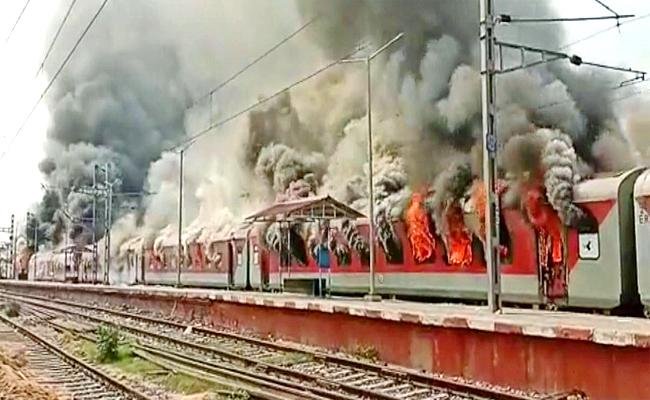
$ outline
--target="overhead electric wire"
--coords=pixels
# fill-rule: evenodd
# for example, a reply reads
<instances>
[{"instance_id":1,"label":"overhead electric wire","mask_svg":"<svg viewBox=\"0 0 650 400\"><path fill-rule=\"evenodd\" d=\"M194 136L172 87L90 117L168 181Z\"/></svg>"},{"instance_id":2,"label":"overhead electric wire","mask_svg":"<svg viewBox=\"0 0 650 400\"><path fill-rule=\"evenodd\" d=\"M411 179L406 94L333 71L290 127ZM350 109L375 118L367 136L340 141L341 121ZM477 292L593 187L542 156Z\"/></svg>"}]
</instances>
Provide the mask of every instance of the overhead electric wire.
<instances>
[{"instance_id":1,"label":"overhead electric wire","mask_svg":"<svg viewBox=\"0 0 650 400\"><path fill-rule=\"evenodd\" d=\"M612 9L610 7L600 0L593 0L602 6L604 8L609 11L613 14L617 16L620 15Z\"/></svg>"},{"instance_id":2,"label":"overhead electric wire","mask_svg":"<svg viewBox=\"0 0 650 400\"><path fill-rule=\"evenodd\" d=\"M304 30L318 19L321 16L315 16L289 35L287 36L260 55L251 61L242 68L229 77L207 93L195 99L188 108L191 108L204 99L210 97L219 90L234 80L246 71L287 42Z\"/></svg>"},{"instance_id":3,"label":"overhead electric wire","mask_svg":"<svg viewBox=\"0 0 650 400\"><path fill-rule=\"evenodd\" d=\"M109 0L103 0L103 1L99 8L83 31L82 33L53 76L24 120L7 145L4 150L0 155L0 161L6 155L16 139L22 131L39 104L52 86L82 41L104 8L108 1Z\"/></svg>"},{"instance_id":4,"label":"overhead electric wire","mask_svg":"<svg viewBox=\"0 0 650 400\"><path fill-rule=\"evenodd\" d=\"M532 111L542 110L543 109L557 106L571 103L575 102L575 99L567 99L569 100L564 100L546 103L538 106L532 109ZM605 92L615 91L633 85L630 84L626 86L616 86L603 89L599 90L595 90L587 92L587 94L599 94ZM621 97L621 99L644 93L650 90L650 89L646 89L641 91L635 92L631 95L626 95ZM633 84L645 84L650 83L647 79L643 81L639 81ZM615 99L611 99L608 101L618 101Z\"/></svg>"},{"instance_id":5,"label":"overhead electric wire","mask_svg":"<svg viewBox=\"0 0 650 400\"><path fill-rule=\"evenodd\" d=\"M627 18L631 18L635 16L632 14L628 14L624 15L607 16L587 17L561 18L511 18L506 22L519 23L537 23L560 22L582 22L598 20L620 19Z\"/></svg>"},{"instance_id":6,"label":"overhead electric wire","mask_svg":"<svg viewBox=\"0 0 650 400\"><path fill-rule=\"evenodd\" d=\"M638 21L646 18L650 17L650 13L649 13L621 22L615 26L609 27L595 32L589 35L570 43L566 44L559 48L562 50L591 39L601 34L617 28L625 24Z\"/></svg>"},{"instance_id":7,"label":"overhead electric wire","mask_svg":"<svg viewBox=\"0 0 650 400\"><path fill-rule=\"evenodd\" d=\"M46 61L54 46L59 36L61 31L67 20L77 0L72 0L70 3L66 13L64 17L59 25L55 34L51 42L50 43L48 48L40 65L38 70L35 75L37 76L42 70Z\"/></svg>"},{"instance_id":8,"label":"overhead electric wire","mask_svg":"<svg viewBox=\"0 0 650 400\"><path fill-rule=\"evenodd\" d=\"M19 23L23 15L31 0L27 0L24 5L17 18L8 35L6 39L5 38L5 43L7 43L10 39L15 29Z\"/></svg>"},{"instance_id":9,"label":"overhead electric wire","mask_svg":"<svg viewBox=\"0 0 650 400\"><path fill-rule=\"evenodd\" d=\"M227 123L246 113L297 86L314 77L334 66L340 64L341 61L352 56L360 51L360 49L358 49L353 52L335 60L321 67L315 71L309 74L269 96L263 98L239 111L211 124L207 127L197 132L186 139L169 148L168 151L173 151L181 148L185 149L190 146L201 137L207 134L214 129Z\"/></svg>"}]
</instances>

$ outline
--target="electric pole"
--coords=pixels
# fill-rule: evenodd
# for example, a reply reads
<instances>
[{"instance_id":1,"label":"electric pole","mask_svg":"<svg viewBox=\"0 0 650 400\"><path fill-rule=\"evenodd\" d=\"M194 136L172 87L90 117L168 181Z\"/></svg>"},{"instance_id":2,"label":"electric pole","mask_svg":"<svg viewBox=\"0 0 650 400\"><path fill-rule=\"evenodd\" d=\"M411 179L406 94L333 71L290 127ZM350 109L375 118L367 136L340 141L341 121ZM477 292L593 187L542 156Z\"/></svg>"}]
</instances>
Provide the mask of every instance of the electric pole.
<instances>
[{"instance_id":1,"label":"electric pole","mask_svg":"<svg viewBox=\"0 0 650 400\"><path fill-rule=\"evenodd\" d=\"M514 18L506 14L494 15L494 0L480 0L480 46L482 118L483 158L483 174L487 200L485 214L486 236L485 253L488 277L487 298L490 312L501 312L500 241L499 235L500 217L500 201L497 189L498 167L497 163L498 137L496 130L497 106L495 84L496 76L560 60L567 60L572 64L578 66L588 66L635 74L632 79L621 82L621 86L645 80L646 72L585 61L579 56L535 47L500 41L496 39L494 30L498 23L525 23L568 22L603 19L603 17L569 18ZM503 49L516 50L522 57L519 65L504 68ZM541 56L538 60L528 61L525 54L532 54ZM617 15L608 18L628 18L632 15Z\"/></svg>"},{"instance_id":2,"label":"electric pole","mask_svg":"<svg viewBox=\"0 0 650 400\"><path fill-rule=\"evenodd\" d=\"M4 273L0 274L0 278L10 278L13 273L13 268L15 264L14 231L14 216L12 213L10 222L10 226L6 227L0 227L0 233L7 233L9 236L9 241L5 243L2 247L6 250L8 254L5 260L5 264Z\"/></svg>"},{"instance_id":3,"label":"electric pole","mask_svg":"<svg viewBox=\"0 0 650 400\"><path fill-rule=\"evenodd\" d=\"M367 56L342 59L339 63L363 63L366 70L366 107L367 129L367 147L368 169L368 188L369 210L369 219L368 223L369 229L369 290L364 299L371 301L381 301L381 296L376 295L375 288L375 224L374 217L373 154L372 121L371 61L376 57L402 38L405 34L399 33L395 37Z\"/></svg>"},{"instance_id":4,"label":"electric pole","mask_svg":"<svg viewBox=\"0 0 650 400\"><path fill-rule=\"evenodd\" d=\"M178 212L178 249L177 272L177 286L180 287L181 285L181 269L183 262L182 235L183 202L183 183L184 177L183 173L184 155L186 148L182 148L179 153L180 160L179 173L179 198L178 203L179 207Z\"/></svg>"},{"instance_id":5,"label":"electric pole","mask_svg":"<svg viewBox=\"0 0 650 400\"><path fill-rule=\"evenodd\" d=\"M96 208L97 204L97 196L96 192L97 186L97 172L98 166L95 164L93 167L93 173L92 196L92 240L93 262L93 283L97 283L98 261L97 233L96 221L97 217L97 212Z\"/></svg>"},{"instance_id":6,"label":"electric pole","mask_svg":"<svg viewBox=\"0 0 650 400\"><path fill-rule=\"evenodd\" d=\"M486 235L485 254L488 277L488 306L491 312L498 312L501 308L499 234L499 197L496 190L497 164L497 136L495 131L496 119L495 84L494 86L495 71L494 38L493 0L480 0L480 27L481 85L483 144L483 174L486 194L487 198L485 216Z\"/></svg>"}]
</instances>

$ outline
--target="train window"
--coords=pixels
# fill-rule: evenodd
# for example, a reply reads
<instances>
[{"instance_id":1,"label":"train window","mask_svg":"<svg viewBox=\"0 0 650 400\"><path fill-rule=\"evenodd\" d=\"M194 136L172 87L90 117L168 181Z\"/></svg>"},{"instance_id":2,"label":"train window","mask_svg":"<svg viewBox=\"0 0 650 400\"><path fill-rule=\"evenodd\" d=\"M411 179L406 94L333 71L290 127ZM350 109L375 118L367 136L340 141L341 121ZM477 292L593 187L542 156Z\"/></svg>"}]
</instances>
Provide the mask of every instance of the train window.
<instances>
[{"instance_id":1,"label":"train window","mask_svg":"<svg viewBox=\"0 0 650 400\"><path fill-rule=\"evenodd\" d=\"M237 249L237 266L242 266L243 264L243 254L241 249Z\"/></svg>"},{"instance_id":2,"label":"train window","mask_svg":"<svg viewBox=\"0 0 650 400\"><path fill-rule=\"evenodd\" d=\"M581 259L594 260L598 259L600 255L599 241L599 237L598 233L589 232L585 233L578 233L579 245L579 256Z\"/></svg>"},{"instance_id":3,"label":"train window","mask_svg":"<svg viewBox=\"0 0 650 400\"><path fill-rule=\"evenodd\" d=\"M256 244L253 248L253 263L256 265L260 264L259 263L259 248Z\"/></svg>"}]
</instances>

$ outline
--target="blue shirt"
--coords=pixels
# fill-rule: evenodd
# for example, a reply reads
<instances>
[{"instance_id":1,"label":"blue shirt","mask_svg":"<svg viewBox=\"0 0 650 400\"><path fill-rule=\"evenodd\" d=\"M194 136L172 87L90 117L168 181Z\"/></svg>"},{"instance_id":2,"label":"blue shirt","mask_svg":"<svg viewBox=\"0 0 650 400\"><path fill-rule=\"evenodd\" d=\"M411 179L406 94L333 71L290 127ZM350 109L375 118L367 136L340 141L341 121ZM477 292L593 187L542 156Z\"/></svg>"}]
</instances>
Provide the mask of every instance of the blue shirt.
<instances>
[{"instance_id":1,"label":"blue shirt","mask_svg":"<svg viewBox=\"0 0 650 400\"><path fill-rule=\"evenodd\" d=\"M319 246L318 251L318 264L321 269L329 269L330 267L330 262L329 251L327 247L327 246L323 244Z\"/></svg>"}]
</instances>

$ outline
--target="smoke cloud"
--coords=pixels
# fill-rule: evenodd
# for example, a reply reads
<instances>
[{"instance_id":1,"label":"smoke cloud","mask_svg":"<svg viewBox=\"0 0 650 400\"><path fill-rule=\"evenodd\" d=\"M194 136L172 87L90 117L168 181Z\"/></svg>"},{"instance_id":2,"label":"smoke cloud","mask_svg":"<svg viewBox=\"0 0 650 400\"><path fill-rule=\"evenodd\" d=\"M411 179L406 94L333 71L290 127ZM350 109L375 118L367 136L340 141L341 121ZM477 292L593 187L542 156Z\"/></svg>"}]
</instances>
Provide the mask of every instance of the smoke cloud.
<instances>
[{"instance_id":1,"label":"smoke cloud","mask_svg":"<svg viewBox=\"0 0 650 400\"><path fill-rule=\"evenodd\" d=\"M203 0L188 5L170 0L151 2L112 1L56 84L47 104L53 117L41 169L48 183L60 189L46 195L38 208L52 242L60 242L63 223L57 210L66 205L77 215L88 215L89 199L71 190L91 183L93 164L112 163L122 191L152 191L128 206L117 200L114 216L120 242L137 235L147 244L174 234L177 229L179 155L164 151L178 141L280 89L364 43L372 50L402 31L405 37L371 62L373 140L375 153L376 222L380 241L387 255L401 253L391 220L401 218L412 192L431 185L435 191L429 202L430 210L442 210L444 203L460 199L480 173L480 158L469 155L481 148L480 91L478 65L478 6L474 0L443 1L411 0L406 8L401 0L298 0L215 2ZM211 132L186 151L184 170L184 239L199 240L205 232L228 232L250 213L274 201L326 193L368 214L366 75L362 65L340 64ZM623 134L608 98L619 75L553 63L498 77L498 132L504 151L500 173L519 175L544 165L549 200L567 222L572 220L570 185L588 169L596 172L635 165L637 158L624 156L633 145L647 149L639 134L647 122L629 115ZM554 49L567 39L558 27L513 25L503 27L503 39ZM321 19L211 97L200 96L316 14ZM503 0L498 8L517 16L555 17L555 12L546 3ZM350 221L343 230L348 247L365 254L367 246ZM86 1L71 26L80 25L92 11L92 3ZM269 226L266 237L273 248L280 246L277 229ZM543 128L563 133L544 140L533 134ZM504 52L504 63L519 63L519 53ZM438 230L445 224L441 214L431 212ZM297 227L289 233L297 240L309 227ZM67 49L76 36L69 33L59 46ZM54 60L45 69L50 75L58 65ZM615 158L603 149L617 149Z\"/></svg>"}]
</instances>

